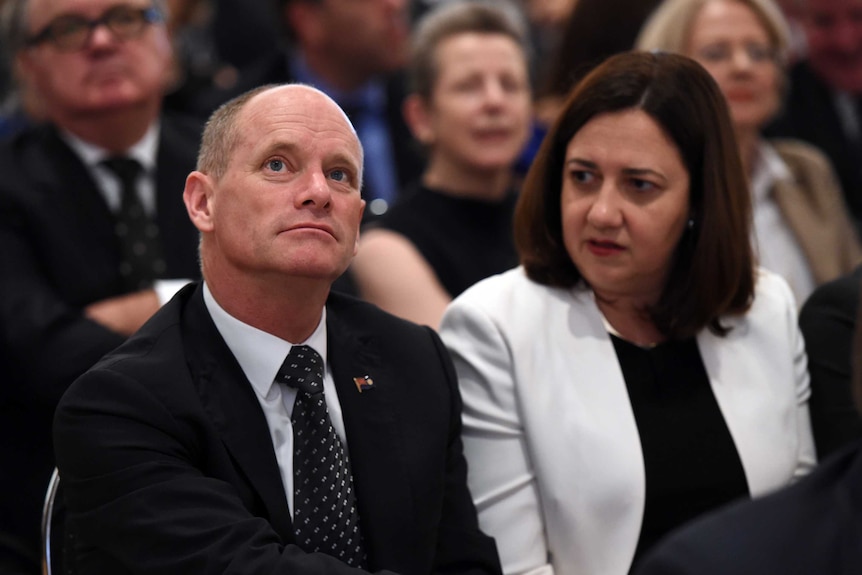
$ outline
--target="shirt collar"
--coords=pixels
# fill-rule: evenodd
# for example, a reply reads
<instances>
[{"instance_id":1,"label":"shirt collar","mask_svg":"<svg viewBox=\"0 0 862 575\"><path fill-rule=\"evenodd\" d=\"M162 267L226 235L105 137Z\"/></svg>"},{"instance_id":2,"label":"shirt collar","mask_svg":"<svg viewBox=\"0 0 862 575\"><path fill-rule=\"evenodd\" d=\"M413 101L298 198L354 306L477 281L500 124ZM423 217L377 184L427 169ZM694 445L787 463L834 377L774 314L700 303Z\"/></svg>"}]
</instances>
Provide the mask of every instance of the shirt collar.
<instances>
[{"instance_id":1,"label":"shirt collar","mask_svg":"<svg viewBox=\"0 0 862 575\"><path fill-rule=\"evenodd\" d=\"M159 122L154 122L139 141L128 149L125 155L138 161L147 173L152 173L156 167L156 159L160 129ZM85 141L68 131L60 129L59 133L64 140L78 155L90 169L97 167L101 161L115 155L102 148Z\"/></svg>"},{"instance_id":2,"label":"shirt collar","mask_svg":"<svg viewBox=\"0 0 862 575\"><path fill-rule=\"evenodd\" d=\"M779 181L789 181L794 179L789 168L772 145L762 140L758 146L757 155L750 183L753 203L765 201L769 196L775 183Z\"/></svg>"},{"instance_id":3,"label":"shirt collar","mask_svg":"<svg viewBox=\"0 0 862 575\"><path fill-rule=\"evenodd\" d=\"M220 306L211 293L206 283L203 284L203 296L205 304L217 329L234 355L257 395L262 398L266 398L278 372L293 345L308 345L317 351L322 358L325 366L327 361L326 312L324 307L319 324L310 337L303 342L294 344L245 323L232 316Z\"/></svg>"}]
</instances>

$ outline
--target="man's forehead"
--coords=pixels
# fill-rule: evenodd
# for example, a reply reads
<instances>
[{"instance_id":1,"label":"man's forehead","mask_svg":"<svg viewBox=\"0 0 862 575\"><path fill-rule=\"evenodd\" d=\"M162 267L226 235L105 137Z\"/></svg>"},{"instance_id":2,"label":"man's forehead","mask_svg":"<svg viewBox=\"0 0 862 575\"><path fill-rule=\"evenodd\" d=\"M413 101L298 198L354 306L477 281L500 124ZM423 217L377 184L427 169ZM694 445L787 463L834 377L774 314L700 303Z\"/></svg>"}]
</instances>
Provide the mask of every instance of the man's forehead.
<instances>
[{"instance_id":1,"label":"man's forehead","mask_svg":"<svg viewBox=\"0 0 862 575\"><path fill-rule=\"evenodd\" d=\"M331 132L335 133L343 131L356 138L355 130L345 114L331 98L316 89L301 85L278 86L255 95L240 112L244 119L276 125L293 126L297 129L306 129L322 133Z\"/></svg>"},{"instance_id":2,"label":"man's forehead","mask_svg":"<svg viewBox=\"0 0 862 575\"><path fill-rule=\"evenodd\" d=\"M244 132L247 143L256 147L271 148L312 145L315 149L331 151L338 150L338 154L361 157L361 147L354 131L341 110L327 96L323 97L295 86L275 88L257 95L249 101L237 119Z\"/></svg>"}]
</instances>

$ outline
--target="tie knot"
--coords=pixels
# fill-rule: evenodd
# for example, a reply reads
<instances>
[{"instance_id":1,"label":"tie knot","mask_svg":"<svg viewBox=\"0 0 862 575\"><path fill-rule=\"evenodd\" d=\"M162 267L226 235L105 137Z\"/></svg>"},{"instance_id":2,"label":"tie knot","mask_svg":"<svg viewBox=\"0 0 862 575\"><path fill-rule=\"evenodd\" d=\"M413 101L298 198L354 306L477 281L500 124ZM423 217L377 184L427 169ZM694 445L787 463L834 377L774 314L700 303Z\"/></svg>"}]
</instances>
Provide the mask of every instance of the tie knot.
<instances>
[{"instance_id":1,"label":"tie knot","mask_svg":"<svg viewBox=\"0 0 862 575\"><path fill-rule=\"evenodd\" d=\"M137 160L123 156L116 156L105 159L100 163L113 172L125 186L129 185L134 186L138 177L142 170L142 166Z\"/></svg>"},{"instance_id":2,"label":"tie knot","mask_svg":"<svg viewBox=\"0 0 862 575\"><path fill-rule=\"evenodd\" d=\"M306 345L300 345L292 347L276 376L276 381L283 384L293 387L310 395L314 395L323 392L323 360L316 350Z\"/></svg>"}]
</instances>

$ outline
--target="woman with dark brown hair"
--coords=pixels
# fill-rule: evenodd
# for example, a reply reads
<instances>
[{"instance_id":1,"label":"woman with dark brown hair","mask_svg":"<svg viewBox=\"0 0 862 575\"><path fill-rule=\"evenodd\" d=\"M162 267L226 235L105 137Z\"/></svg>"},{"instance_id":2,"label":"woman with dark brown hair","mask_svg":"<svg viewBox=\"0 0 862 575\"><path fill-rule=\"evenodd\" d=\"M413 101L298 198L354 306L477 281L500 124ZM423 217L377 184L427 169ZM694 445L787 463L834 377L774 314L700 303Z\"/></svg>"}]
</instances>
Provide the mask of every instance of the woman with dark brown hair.
<instances>
[{"instance_id":1,"label":"woman with dark brown hair","mask_svg":"<svg viewBox=\"0 0 862 575\"><path fill-rule=\"evenodd\" d=\"M611 58L587 76L570 95L529 171L516 211L516 242L522 266L477 284L457 298L445 313L440 332L456 363L463 397L464 447L470 467L469 479L483 529L497 539L505 573L625 574L641 554L673 527L736 498L760 495L786 484L816 464L808 413L809 378L792 295L784 279L754 267L749 238L751 200L721 90L704 69L685 56L628 52Z\"/></svg>"}]
</instances>

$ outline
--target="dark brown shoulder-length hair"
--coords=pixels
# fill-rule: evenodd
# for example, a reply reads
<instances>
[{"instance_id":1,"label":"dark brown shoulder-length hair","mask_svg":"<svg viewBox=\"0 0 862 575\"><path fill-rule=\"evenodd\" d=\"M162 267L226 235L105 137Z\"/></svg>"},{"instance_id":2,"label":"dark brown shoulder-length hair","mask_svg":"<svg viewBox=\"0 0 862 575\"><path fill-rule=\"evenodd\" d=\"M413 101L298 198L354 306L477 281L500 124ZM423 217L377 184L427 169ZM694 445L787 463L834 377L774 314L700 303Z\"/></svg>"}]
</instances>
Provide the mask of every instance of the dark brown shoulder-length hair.
<instances>
[{"instance_id":1,"label":"dark brown shoulder-length hair","mask_svg":"<svg viewBox=\"0 0 862 575\"><path fill-rule=\"evenodd\" d=\"M687 57L666 53L627 52L609 58L587 76L568 95L562 111L546 137L526 177L515 213L515 240L522 264L531 280L550 286L572 287L583 279L564 246L560 206L565 153L569 142L585 124L598 115L633 109L642 110L661 126L679 150L690 177L690 216L694 223L681 238L666 285L656 305L649 310L656 327L669 339L689 338L706 327L720 336L728 331L718 322L722 315L741 315L749 308L754 295L755 273L750 239L751 209L749 190L724 99L713 79L700 65Z\"/></svg>"}]
</instances>

